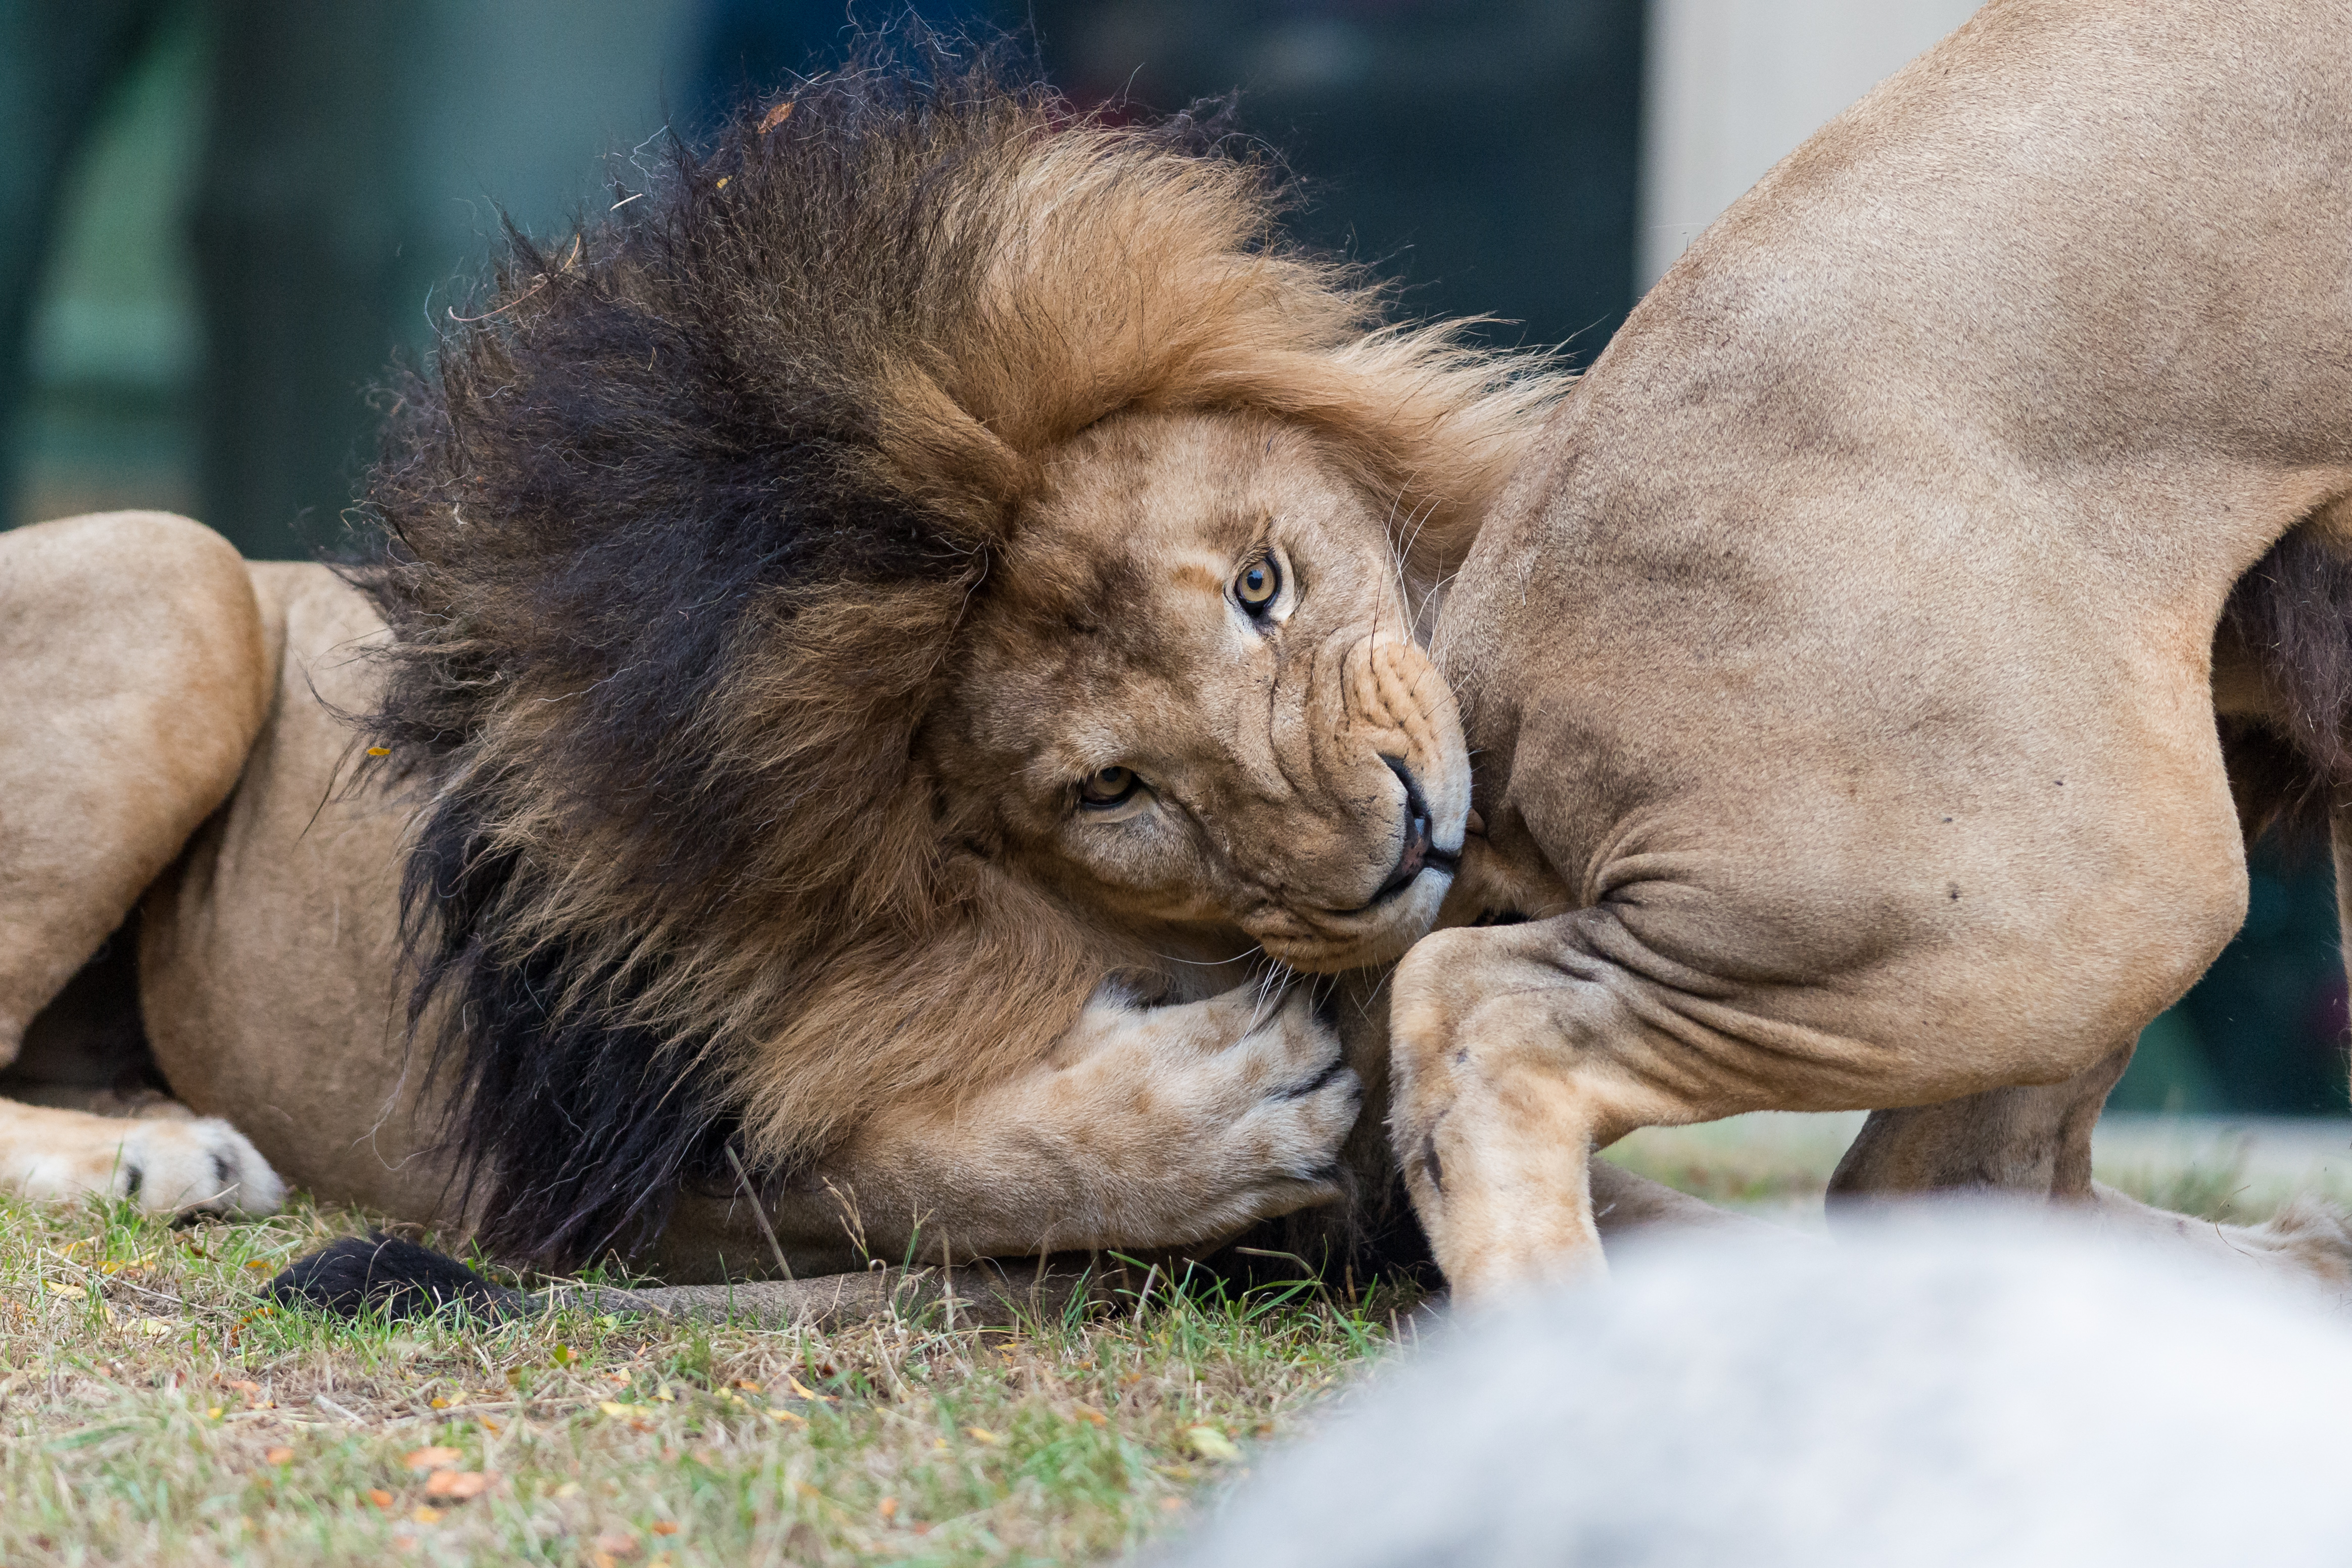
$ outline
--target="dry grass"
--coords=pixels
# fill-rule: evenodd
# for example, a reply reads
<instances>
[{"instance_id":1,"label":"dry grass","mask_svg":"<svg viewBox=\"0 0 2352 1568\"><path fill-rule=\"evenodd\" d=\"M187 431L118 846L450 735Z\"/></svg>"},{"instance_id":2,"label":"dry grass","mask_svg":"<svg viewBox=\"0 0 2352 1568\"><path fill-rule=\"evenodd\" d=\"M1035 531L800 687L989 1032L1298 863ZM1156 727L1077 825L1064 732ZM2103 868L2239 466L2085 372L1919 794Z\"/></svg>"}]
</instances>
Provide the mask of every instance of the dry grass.
<instances>
[{"instance_id":1,"label":"dry grass","mask_svg":"<svg viewBox=\"0 0 2352 1568\"><path fill-rule=\"evenodd\" d=\"M1304 1286L1162 1292L1114 1316L978 1332L902 1319L826 1334L572 1313L526 1323L339 1324L261 1305L255 1289L296 1253L362 1227L362 1216L301 1207L266 1222L169 1229L118 1209L0 1207L0 1340L9 1374L0 1392L0 1562L380 1563L384 1559L638 1563L1067 1562L1109 1557L1183 1520L1201 1489L1247 1469L1248 1451L1391 1337L1398 1296L1346 1301Z\"/></svg>"},{"instance_id":2,"label":"dry grass","mask_svg":"<svg viewBox=\"0 0 2352 1568\"><path fill-rule=\"evenodd\" d=\"M365 1227L362 1215L301 1206L268 1221L169 1228L120 1209L0 1205L0 1563L510 1562L625 1564L1080 1562L1106 1560L1181 1523L1269 1437L1297 1429L1314 1403L1391 1344L1414 1301L1394 1291L1351 1301L1310 1285L1161 1291L1108 1315L1032 1322L1018 1331L957 1329L918 1316L824 1333L573 1312L529 1322L338 1323L262 1306L256 1289L297 1253ZM1790 1138L1717 1132L1685 1150L1662 1139L1612 1151L1614 1158L1714 1198L1791 1213L1817 1195L1836 1140ZM2205 1164L2119 1173L2144 1197L2231 1218L2258 1218L2285 1194L2258 1193L2209 1150Z\"/></svg>"}]
</instances>

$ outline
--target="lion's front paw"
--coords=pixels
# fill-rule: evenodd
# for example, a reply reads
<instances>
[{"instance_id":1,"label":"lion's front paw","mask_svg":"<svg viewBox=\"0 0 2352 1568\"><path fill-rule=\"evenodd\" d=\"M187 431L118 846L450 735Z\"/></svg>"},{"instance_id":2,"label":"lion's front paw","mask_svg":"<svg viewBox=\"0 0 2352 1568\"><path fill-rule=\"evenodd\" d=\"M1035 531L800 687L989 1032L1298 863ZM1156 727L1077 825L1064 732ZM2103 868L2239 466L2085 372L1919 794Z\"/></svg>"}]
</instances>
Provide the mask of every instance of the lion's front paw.
<instances>
[{"instance_id":1,"label":"lion's front paw","mask_svg":"<svg viewBox=\"0 0 2352 1568\"><path fill-rule=\"evenodd\" d=\"M283 1183L246 1137L226 1122L211 1118L117 1118L10 1104L0 1114L0 1147L9 1185L24 1197L56 1198L96 1195L131 1201L146 1213L165 1215L196 1211L256 1216L277 1210L284 1197Z\"/></svg>"},{"instance_id":2,"label":"lion's front paw","mask_svg":"<svg viewBox=\"0 0 2352 1568\"><path fill-rule=\"evenodd\" d=\"M1195 1060L1186 1087L1199 1135L1186 1154L1203 1184L1221 1197L1209 1206L1223 1223L1236 1227L1341 1197L1340 1151L1360 1112L1363 1090L1335 1030L1317 1017L1306 992L1298 990L1271 1009L1247 993L1196 1005L1223 1010L1231 1042Z\"/></svg>"}]
</instances>

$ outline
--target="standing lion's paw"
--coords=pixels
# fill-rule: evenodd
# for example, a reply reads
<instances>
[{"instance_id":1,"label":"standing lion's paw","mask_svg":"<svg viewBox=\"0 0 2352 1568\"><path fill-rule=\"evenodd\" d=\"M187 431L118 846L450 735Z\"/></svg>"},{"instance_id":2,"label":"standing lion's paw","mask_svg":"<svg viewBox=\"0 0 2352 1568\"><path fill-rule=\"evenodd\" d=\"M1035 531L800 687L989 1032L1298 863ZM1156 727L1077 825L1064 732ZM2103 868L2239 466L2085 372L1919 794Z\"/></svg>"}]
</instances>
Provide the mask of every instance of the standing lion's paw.
<instances>
[{"instance_id":1,"label":"standing lion's paw","mask_svg":"<svg viewBox=\"0 0 2352 1568\"><path fill-rule=\"evenodd\" d=\"M58 1198L95 1195L130 1201L147 1213L163 1215L194 1212L252 1216L274 1212L284 1199L283 1183L246 1137L225 1121L210 1118L118 1118L12 1105L0 1107L0 1155L8 1186L27 1198Z\"/></svg>"}]
</instances>

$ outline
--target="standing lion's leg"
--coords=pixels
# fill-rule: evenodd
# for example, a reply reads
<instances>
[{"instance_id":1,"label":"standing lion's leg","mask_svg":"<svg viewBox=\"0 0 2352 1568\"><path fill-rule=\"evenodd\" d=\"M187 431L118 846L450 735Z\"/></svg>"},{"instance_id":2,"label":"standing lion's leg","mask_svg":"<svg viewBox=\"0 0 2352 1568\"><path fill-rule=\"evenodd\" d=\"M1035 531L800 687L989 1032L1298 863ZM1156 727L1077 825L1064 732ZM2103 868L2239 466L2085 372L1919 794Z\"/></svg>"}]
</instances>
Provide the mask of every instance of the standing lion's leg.
<instances>
[{"instance_id":1,"label":"standing lion's leg","mask_svg":"<svg viewBox=\"0 0 2352 1568\"><path fill-rule=\"evenodd\" d=\"M270 700L268 642L245 564L227 542L197 524L160 513L117 513L59 520L0 534L0 679L6 723L0 725L0 1067L15 1060L32 1022L100 947L235 785ZM132 1197L150 1209L275 1207L279 1185L248 1143L223 1123L188 1119L121 1120L0 1101L0 1185L30 1197L91 1191Z\"/></svg>"},{"instance_id":2,"label":"standing lion's leg","mask_svg":"<svg viewBox=\"0 0 2352 1568\"><path fill-rule=\"evenodd\" d=\"M2130 1061L2131 1048L2126 1045L2076 1075L2053 1084L2000 1088L1937 1104L1873 1112L1840 1163L1829 1185L1832 1203L1934 1191L1977 1189L2081 1203L2092 1199L2091 1151L2093 1132L2106 1098Z\"/></svg>"},{"instance_id":3,"label":"standing lion's leg","mask_svg":"<svg viewBox=\"0 0 2352 1568\"><path fill-rule=\"evenodd\" d=\"M1456 1292L1470 1298L1537 1275L1572 1276L1604 1269L1591 1166L1593 1150L1637 1125L1702 1119L1612 1069L1610 1043L1642 1028L1621 994L1601 980L1576 936L1576 915L1525 924L1442 931L1423 939L1401 963L1393 982L1391 1137L1439 1266Z\"/></svg>"}]
</instances>

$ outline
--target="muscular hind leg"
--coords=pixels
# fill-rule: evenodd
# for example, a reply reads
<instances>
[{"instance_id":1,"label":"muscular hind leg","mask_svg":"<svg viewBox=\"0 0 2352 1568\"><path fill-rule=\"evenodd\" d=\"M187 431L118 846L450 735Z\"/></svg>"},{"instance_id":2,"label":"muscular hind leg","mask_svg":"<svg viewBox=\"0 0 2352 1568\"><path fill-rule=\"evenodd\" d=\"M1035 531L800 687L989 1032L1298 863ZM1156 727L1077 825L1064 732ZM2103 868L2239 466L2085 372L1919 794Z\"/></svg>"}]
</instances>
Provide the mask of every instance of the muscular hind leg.
<instances>
[{"instance_id":1,"label":"muscular hind leg","mask_svg":"<svg viewBox=\"0 0 2352 1568\"><path fill-rule=\"evenodd\" d=\"M1874 1202L1930 1192L1995 1193L2069 1205L2113 1233L2184 1248L2223 1266L2318 1281L2352 1299L2352 1218L2329 1204L2300 1198L2262 1226L2228 1226L2153 1207L2091 1179L2092 1136L2105 1100L2130 1059L2126 1049L2062 1083L1996 1090L1938 1104L1873 1113L1830 1182L1831 1217L1864 1210Z\"/></svg>"},{"instance_id":2,"label":"muscular hind leg","mask_svg":"<svg viewBox=\"0 0 2352 1568\"><path fill-rule=\"evenodd\" d=\"M0 739L0 1067L15 1061L29 1028L99 949L200 823L228 797L266 714L272 688L264 625L244 563L219 536L187 520L156 513L112 513L36 525L0 535L0 679L10 695ZM0 1101L0 1185L30 1197L110 1191L156 1209L274 1207L278 1182L245 1140L223 1124L169 1118L136 1123Z\"/></svg>"}]
</instances>

